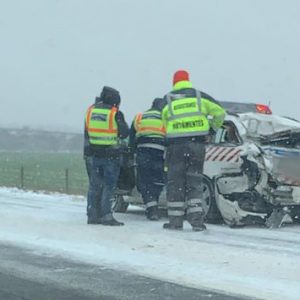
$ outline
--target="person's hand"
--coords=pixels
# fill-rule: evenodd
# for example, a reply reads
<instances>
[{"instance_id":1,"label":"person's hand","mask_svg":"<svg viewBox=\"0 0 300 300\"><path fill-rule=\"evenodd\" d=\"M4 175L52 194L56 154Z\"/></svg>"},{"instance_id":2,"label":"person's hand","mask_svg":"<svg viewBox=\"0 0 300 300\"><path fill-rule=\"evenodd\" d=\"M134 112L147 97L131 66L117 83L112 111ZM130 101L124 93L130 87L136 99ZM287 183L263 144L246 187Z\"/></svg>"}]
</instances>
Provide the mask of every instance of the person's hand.
<instances>
[{"instance_id":1,"label":"person's hand","mask_svg":"<svg viewBox=\"0 0 300 300\"><path fill-rule=\"evenodd\" d=\"M210 136L214 136L216 133L216 131L211 127L210 126L209 133Z\"/></svg>"}]
</instances>

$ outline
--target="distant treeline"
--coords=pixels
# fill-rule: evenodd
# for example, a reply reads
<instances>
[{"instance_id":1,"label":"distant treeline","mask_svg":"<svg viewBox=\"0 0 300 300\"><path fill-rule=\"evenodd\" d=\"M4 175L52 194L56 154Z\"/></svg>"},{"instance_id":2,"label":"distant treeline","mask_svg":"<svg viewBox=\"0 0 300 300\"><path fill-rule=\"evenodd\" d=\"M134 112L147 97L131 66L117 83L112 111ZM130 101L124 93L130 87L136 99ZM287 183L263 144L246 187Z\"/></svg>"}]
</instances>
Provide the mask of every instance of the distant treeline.
<instances>
[{"instance_id":1,"label":"distant treeline","mask_svg":"<svg viewBox=\"0 0 300 300\"><path fill-rule=\"evenodd\" d=\"M50 132L51 131L36 130L25 127L21 129L0 128L0 151L10 151L49 152L67 152L78 153L82 152L83 146L83 135L76 133Z\"/></svg>"}]
</instances>

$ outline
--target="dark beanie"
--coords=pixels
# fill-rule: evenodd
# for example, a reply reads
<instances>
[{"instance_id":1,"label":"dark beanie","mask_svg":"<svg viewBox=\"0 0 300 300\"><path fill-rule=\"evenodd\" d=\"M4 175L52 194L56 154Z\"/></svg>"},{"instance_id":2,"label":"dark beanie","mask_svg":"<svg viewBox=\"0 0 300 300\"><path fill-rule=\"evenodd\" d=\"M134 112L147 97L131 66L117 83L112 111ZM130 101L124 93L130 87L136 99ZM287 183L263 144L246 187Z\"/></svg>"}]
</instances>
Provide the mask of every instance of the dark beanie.
<instances>
[{"instance_id":1,"label":"dark beanie","mask_svg":"<svg viewBox=\"0 0 300 300\"><path fill-rule=\"evenodd\" d=\"M97 104L101 102L102 102L101 97L96 96L95 100L95 104Z\"/></svg>"},{"instance_id":2,"label":"dark beanie","mask_svg":"<svg viewBox=\"0 0 300 300\"><path fill-rule=\"evenodd\" d=\"M162 111L165 106L167 103L167 101L165 99L161 98L155 98L152 103L152 109L156 109L160 111Z\"/></svg>"},{"instance_id":3,"label":"dark beanie","mask_svg":"<svg viewBox=\"0 0 300 300\"><path fill-rule=\"evenodd\" d=\"M119 106L121 101L120 95L118 90L115 89L107 86L104 86L101 93L100 98L103 103L108 104L114 106Z\"/></svg>"}]
</instances>

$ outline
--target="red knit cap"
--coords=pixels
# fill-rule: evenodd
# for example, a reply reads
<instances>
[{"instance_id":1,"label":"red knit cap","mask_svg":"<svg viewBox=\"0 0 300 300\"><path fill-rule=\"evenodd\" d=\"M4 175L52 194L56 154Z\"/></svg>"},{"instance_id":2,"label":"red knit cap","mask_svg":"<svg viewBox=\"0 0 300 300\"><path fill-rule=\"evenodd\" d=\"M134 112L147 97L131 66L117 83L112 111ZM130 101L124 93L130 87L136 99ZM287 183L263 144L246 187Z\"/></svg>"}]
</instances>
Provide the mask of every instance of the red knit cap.
<instances>
[{"instance_id":1,"label":"red knit cap","mask_svg":"<svg viewBox=\"0 0 300 300\"><path fill-rule=\"evenodd\" d=\"M189 81L189 73L187 71L183 70L179 70L175 72L173 78L173 84L174 86L177 82L182 81Z\"/></svg>"}]
</instances>

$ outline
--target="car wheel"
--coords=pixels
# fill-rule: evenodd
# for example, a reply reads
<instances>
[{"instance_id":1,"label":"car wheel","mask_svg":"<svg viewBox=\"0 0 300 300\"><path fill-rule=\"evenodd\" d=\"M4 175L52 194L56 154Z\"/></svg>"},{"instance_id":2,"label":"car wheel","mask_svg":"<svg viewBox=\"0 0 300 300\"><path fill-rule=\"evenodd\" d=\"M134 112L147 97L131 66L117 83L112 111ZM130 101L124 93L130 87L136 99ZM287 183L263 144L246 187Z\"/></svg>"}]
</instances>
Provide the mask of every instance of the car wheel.
<instances>
[{"instance_id":1,"label":"car wheel","mask_svg":"<svg viewBox=\"0 0 300 300\"><path fill-rule=\"evenodd\" d=\"M112 208L114 212L124 213L126 212L129 205L129 203L125 202L123 196L121 195L115 195L115 197L112 204Z\"/></svg>"},{"instance_id":2,"label":"car wheel","mask_svg":"<svg viewBox=\"0 0 300 300\"><path fill-rule=\"evenodd\" d=\"M291 215L294 223L298 223L299 225L300 221L300 207L298 206L294 206L292 209Z\"/></svg>"},{"instance_id":3,"label":"car wheel","mask_svg":"<svg viewBox=\"0 0 300 300\"><path fill-rule=\"evenodd\" d=\"M205 220L210 223L221 223L222 221L223 220L218 208L216 202L214 195L214 191L212 183L210 179L204 176L203 181L203 190L202 207L204 211L205 216Z\"/></svg>"}]
</instances>

